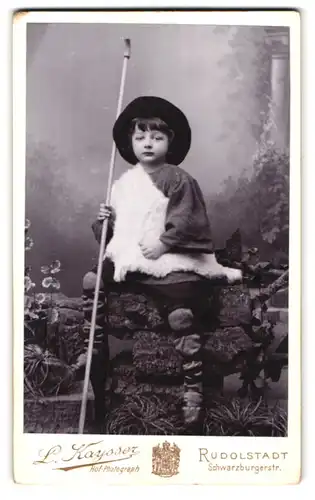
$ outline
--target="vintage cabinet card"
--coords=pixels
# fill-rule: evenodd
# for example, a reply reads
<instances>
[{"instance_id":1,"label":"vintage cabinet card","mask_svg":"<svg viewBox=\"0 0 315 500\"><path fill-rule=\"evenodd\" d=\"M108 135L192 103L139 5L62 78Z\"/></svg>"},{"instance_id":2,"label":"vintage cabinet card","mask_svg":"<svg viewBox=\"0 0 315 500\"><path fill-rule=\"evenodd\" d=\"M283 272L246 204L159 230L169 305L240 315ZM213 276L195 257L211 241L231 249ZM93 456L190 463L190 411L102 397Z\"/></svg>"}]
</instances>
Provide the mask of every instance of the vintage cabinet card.
<instances>
[{"instance_id":1,"label":"vintage cabinet card","mask_svg":"<svg viewBox=\"0 0 315 500\"><path fill-rule=\"evenodd\" d=\"M92 483L127 485L296 484L301 475L300 272L300 20L296 11L179 11L31 12L16 12L13 21L14 298L14 475L18 484Z\"/></svg>"}]
</instances>

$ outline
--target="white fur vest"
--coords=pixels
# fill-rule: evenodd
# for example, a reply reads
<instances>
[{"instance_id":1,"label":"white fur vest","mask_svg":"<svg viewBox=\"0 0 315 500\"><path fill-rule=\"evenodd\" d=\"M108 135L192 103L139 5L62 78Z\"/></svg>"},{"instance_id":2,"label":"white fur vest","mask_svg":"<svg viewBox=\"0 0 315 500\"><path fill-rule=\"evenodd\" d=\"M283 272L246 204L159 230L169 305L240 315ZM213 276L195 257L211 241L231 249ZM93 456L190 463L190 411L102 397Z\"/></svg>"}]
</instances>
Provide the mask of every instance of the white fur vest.
<instances>
[{"instance_id":1,"label":"white fur vest","mask_svg":"<svg viewBox=\"0 0 315 500\"><path fill-rule=\"evenodd\" d=\"M230 283L240 279L242 275L239 270L224 267L217 263L215 254L183 254L167 253L155 260L144 258L139 245L140 242L154 245L164 231L164 226L168 199L155 185L140 165L137 165L125 173L113 185L111 199L111 203L116 213L114 234L106 249L105 256L111 259L115 265L114 281L120 282L124 280L127 272L137 271L157 277L164 277L168 274L175 271L189 271L210 278L226 276Z\"/></svg>"}]
</instances>

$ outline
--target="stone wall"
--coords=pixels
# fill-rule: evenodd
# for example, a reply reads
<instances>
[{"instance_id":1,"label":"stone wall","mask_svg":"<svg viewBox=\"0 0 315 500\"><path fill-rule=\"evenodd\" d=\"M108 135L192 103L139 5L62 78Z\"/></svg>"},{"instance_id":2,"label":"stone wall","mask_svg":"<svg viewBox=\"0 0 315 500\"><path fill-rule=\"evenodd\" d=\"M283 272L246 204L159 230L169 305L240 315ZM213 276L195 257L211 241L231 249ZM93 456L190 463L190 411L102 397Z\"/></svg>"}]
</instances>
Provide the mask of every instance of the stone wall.
<instances>
[{"instance_id":1,"label":"stone wall","mask_svg":"<svg viewBox=\"0 0 315 500\"><path fill-rule=\"evenodd\" d=\"M172 433L183 430L180 418L180 410L183 393L182 359L174 347L173 335L168 326L163 311L163 304L148 295L123 286L119 286L108 295L107 312L107 322L110 350L110 370L104 395L108 412L106 432L126 432L126 428L119 430L120 412L128 410L130 404L142 407L143 401L147 401L147 412L153 403L157 413L154 421L165 420L166 407L169 412L169 421L173 422ZM268 311L263 319L266 323L259 326L253 316L252 303L250 290L244 285L216 286L207 299L209 308L203 319L203 377L205 406L210 408L214 398L218 397L222 391L224 377L234 373L245 373L249 366L254 367L254 374L259 372L263 365L263 353L275 340L268 325ZM59 324L55 331L55 337L48 339L48 348L66 364L74 363L83 348L83 316L80 299L70 299L59 296L54 299L54 303L59 309ZM61 400L47 397L44 403L37 400L27 399L25 403L26 426L27 432L37 432L41 426L48 427L51 417L54 429L46 432L58 432L58 421L62 420L61 429L77 429L82 391L82 386L76 395L69 395L69 415L64 418L67 405L67 396L60 396ZM90 430L93 394L90 389L87 425ZM276 300L272 298L271 305L285 300L285 292L281 292ZM151 422L150 432L158 431ZM144 425L140 418L139 425ZM284 324L283 334L286 328Z\"/></svg>"}]
</instances>

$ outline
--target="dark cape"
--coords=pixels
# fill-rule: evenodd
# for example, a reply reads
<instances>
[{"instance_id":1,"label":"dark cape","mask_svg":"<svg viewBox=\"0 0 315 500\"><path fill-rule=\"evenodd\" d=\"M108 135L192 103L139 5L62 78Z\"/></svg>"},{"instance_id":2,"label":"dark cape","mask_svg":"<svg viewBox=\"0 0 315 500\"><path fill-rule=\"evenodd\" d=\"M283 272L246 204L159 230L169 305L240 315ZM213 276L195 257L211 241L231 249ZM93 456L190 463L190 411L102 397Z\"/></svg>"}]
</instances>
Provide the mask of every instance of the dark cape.
<instances>
[{"instance_id":1,"label":"dark cape","mask_svg":"<svg viewBox=\"0 0 315 500\"><path fill-rule=\"evenodd\" d=\"M213 246L210 225L207 214L205 202L200 188L196 180L181 168L170 165L166 165L149 174L150 178L158 189L169 199L167 209L165 224L165 230L160 238L163 243L170 247L170 251L178 253L179 252L192 253L190 252L207 253L213 253Z\"/></svg>"}]
</instances>

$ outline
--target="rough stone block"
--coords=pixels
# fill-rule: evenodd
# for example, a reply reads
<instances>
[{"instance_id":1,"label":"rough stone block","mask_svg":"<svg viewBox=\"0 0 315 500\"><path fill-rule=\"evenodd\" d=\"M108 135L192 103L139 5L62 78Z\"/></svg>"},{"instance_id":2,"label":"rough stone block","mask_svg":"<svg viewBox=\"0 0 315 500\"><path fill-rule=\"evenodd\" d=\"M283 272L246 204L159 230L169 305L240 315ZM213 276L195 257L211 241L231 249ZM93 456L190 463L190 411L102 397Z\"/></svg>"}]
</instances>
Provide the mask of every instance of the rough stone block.
<instances>
[{"instance_id":1,"label":"rough stone block","mask_svg":"<svg viewBox=\"0 0 315 500\"><path fill-rule=\"evenodd\" d=\"M274 324L278 323L282 323L288 325L288 309L286 309L270 307L266 312L266 316L270 322Z\"/></svg>"},{"instance_id":2,"label":"rough stone block","mask_svg":"<svg viewBox=\"0 0 315 500\"><path fill-rule=\"evenodd\" d=\"M133 332L137 330L154 330L164 325L165 320L162 316L160 311L155 301L150 297L140 293L125 291L121 291L109 292L107 303L107 324L111 334L114 335L116 330L123 330Z\"/></svg>"},{"instance_id":3,"label":"rough stone block","mask_svg":"<svg viewBox=\"0 0 315 500\"><path fill-rule=\"evenodd\" d=\"M236 285L234 286L227 286L213 287L211 296L209 298L209 302L213 324L223 327L233 326L248 325L251 323L251 300L250 293L247 287L243 285Z\"/></svg>"},{"instance_id":4,"label":"rough stone block","mask_svg":"<svg viewBox=\"0 0 315 500\"><path fill-rule=\"evenodd\" d=\"M227 327L223 329L219 329L214 332L205 335L204 351L205 359L211 363L231 363L235 358L243 353L248 353L255 345L242 327Z\"/></svg>"},{"instance_id":5,"label":"rough stone block","mask_svg":"<svg viewBox=\"0 0 315 500\"><path fill-rule=\"evenodd\" d=\"M288 308L288 289L282 289L284 290L280 290L270 298L269 303L271 307L280 308Z\"/></svg>"},{"instance_id":6,"label":"rough stone block","mask_svg":"<svg viewBox=\"0 0 315 500\"><path fill-rule=\"evenodd\" d=\"M39 399L24 399L24 433L31 433L74 434L78 432L79 420L82 398L82 393L65 396L53 397L47 397ZM84 433L89 433L93 432L93 396L89 393L86 412L86 423Z\"/></svg>"},{"instance_id":7,"label":"rough stone block","mask_svg":"<svg viewBox=\"0 0 315 500\"><path fill-rule=\"evenodd\" d=\"M82 311L74 309L64 307L59 309L59 321L63 324L67 325L71 325L75 324L82 323L84 319L84 315Z\"/></svg>"}]
</instances>

